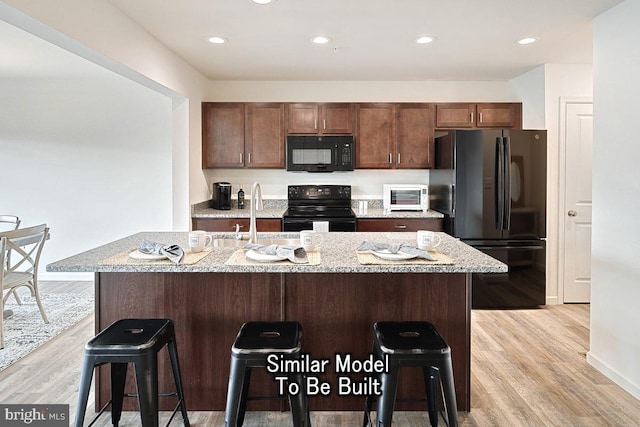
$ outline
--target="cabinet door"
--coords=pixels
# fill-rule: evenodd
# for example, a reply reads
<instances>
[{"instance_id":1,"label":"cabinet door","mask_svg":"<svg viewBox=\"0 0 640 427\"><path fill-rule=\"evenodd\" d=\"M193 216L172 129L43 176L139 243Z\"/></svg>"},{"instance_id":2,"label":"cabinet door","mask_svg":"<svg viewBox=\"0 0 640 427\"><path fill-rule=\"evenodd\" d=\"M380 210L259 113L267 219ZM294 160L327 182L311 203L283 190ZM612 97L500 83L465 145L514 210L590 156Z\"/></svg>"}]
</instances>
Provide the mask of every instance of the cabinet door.
<instances>
[{"instance_id":1,"label":"cabinet door","mask_svg":"<svg viewBox=\"0 0 640 427\"><path fill-rule=\"evenodd\" d=\"M432 104L418 103L413 104L398 104L396 107L397 111L396 134L396 152L395 167L415 169L424 168L432 168L434 165L434 130L435 114Z\"/></svg>"},{"instance_id":2,"label":"cabinet door","mask_svg":"<svg viewBox=\"0 0 640 427\"><path fill-rule=\"evenodd\" d=\"M521 104L517 103L484 103L480 104L477 104L477 127L491 127L514 128L519 129L522 127L521 120Z\"/></svg>"},{"instance_id":3,"label":"cabinet door","mask_svg":"<svg viewBox=\"0 0 640 427\"><path fill-rule=\"evenodd\" d=\"M356 136L356 168L391 168L393 164L393 154L395 150L395 117L393 104L356 104L357 129Z\"/></svg>"},{"instance_id":4,"label":"cabinet door","mask_svg":"<svg viewBox=\"0 0 640 427\"><path fill-rule=\"evenodd\" d=\"M442 219L433 218L423 219L415 219L417 218L407 219L396 218L392 219L357 219L357 228L358 232L414 232L419 230L442 231Z\"/></svg>"},{"instance_id":5,"label":"cabinet door","mask_svg":"<svg viewBox=\"0 0 640 427\"><path fill-rule=\"evenodd\" d=\"M287 134L317 134L319 131L318 125L319 113L319 104L299 103L288 104Z\"/></svg>"},{"instance_id":6,"label":"cabinet door","mask_svg":"<svg viewBox=\"0 0 640 427\"><path fill-rule=\"evenodd\" d=\"M436 127L441 128L460 128L475 127L475 116L476 104L447 103L445 104L436 104Z\"/></svg>"},{"instance_id":7,"label":"cabinet door","mask_svg":"<svg viewBox=\"0 0 640 427\"><path fill-rule=\"evenodd\" d=\"M245 125L245 162L248 167L253 168L285 168L285 162L284 103L251 103L245 105L246 114Z\"/></svg>"},{"instance_id":8,"label":"cabinet door","mask_svg":"<svg viewBox=\"0 0 640 427\"><path fill-rule=\"evenodd\" d=\"M353 104L335 103L321 104L321 112L322 122L320 128L322 134L353 134Z\"/></svg>"},{"instance_id":9,"label":"cabinet door","mask_svg":"<svg viewBox=\"0 0 640 427\"><path fill-rule=\"evenodd\" d=\"M203 151L202 156L203 168L224 167L244 167L244 133L245 129L244 122L244 105L240 103L202 103L202 126L203 132L202 141Z\"/></svg>"},{"instance_id":10,"label":"cabinet door","mask_svg":"<svg viewBox=\"0 0 640 427\"><path fill-rule=\"evenodd\" d=\"M235 232L236 224L240 224L240 233L248 233L249 229L249 218L192 218L192 230L202 230L216 232ZM256 219L256 227L258 232L281 232L281 219Z\"/></svg>"}]
</instances>

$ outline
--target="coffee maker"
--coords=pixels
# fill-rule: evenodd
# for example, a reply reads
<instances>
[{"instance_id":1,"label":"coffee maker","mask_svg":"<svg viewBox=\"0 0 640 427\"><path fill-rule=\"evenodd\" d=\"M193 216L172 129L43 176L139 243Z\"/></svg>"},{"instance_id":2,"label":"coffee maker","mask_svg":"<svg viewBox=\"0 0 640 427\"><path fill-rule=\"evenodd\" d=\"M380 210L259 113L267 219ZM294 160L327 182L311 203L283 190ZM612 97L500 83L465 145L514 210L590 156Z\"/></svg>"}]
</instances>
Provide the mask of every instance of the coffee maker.
<instances>
[{"instance_id":1,"label":"coffee maker","mask_svg":"<svg viewBox=\"0 0 640 427\"><path fill-rule=\"evenodd\" d=\"M213 209L224 210L230 210L231 206L231 199L232 187L229 182L213 182L212 197L211 206Z\"/></svg>"}]
</instances>

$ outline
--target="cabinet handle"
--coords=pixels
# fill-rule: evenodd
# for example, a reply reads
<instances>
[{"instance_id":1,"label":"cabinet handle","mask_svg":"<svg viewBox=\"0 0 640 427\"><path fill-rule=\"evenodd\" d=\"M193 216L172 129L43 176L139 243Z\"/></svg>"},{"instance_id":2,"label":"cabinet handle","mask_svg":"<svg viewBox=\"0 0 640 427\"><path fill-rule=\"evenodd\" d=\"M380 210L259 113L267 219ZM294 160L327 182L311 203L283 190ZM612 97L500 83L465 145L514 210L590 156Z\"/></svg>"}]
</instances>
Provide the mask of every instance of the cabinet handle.
<instances>
[{"instance_id":1,"label":"cabinet handle","mask_svg":"<svg viewBox=\"0 0 640 427\"><path fill-rule=\"evenodd\" d=\"M243 153L240 153L240 164L243 164Z\"/></svg>"},{"instance_id":2,"label":"cabinet handle","mask_svg":"<svg viewBox=\"0 0 640 427\"><path fill-rule=\"evenodd\" d=\"M249 153L251 152L247 153L247 156L248 164L251 164L251 153Z\"/></svg>"},{"instance_id":3,"label":"cabinet handle","mask_svg":"<svg viewBox=\"0 0 640 427\"><path fill-rule=\"evenodd\" d=\"M234 232L236 228L241 229L242 229L246 227L244 225L236 224L233 226Z\"/></svg>"},{"instance_id":4,"label":"cabinet handle","mask_svg":"<svg viewBox=\"0 0 640 427\"><path fill-rule=\"evenodd\" d=\"M399 151L397 154L397 164L400 164L401 162L401 157Z\"/></svg>"},{"instance_id":5,"label":"cabinet handle","mask_svg":"<svg viewBox=\"0 0 640 427\"><path fill-rule=\"evenodd\" d=\"M470 113L470 123L472 123L473 125L474 121L474 114L472 113Z\"/></svg>"},{"instance_id":6,"label":"cabinet handle","mask_svg":"<svg viewBox=\"0 0 640 427\"><path fill-rule=\"evenodd\" d=\"M318 129L317 124L317 119L314 119L314 129L318 130L316 129Z\"/></svg>"},{"instance_id":7,"label":"cabinet handle","mask_svg":"<svg viewBox=\"0 0 640 427\"><path fill-rule=\"evenodd\" d=\"M323 119L323 129L326 130L326 119Z\"/></svg>"},{"instance_id":8,"label":"cabinet handle","mask_svg":"<svg viewBox=\"0 0 640 427\"><path fill-rule=\"evenodd\" d=\"M482 116L482 112L480 112L479 115L479 123L482 123L483 121Z\"/></svg>"},{"instance_id":9,"label":"cabinet handle","mask_svg":"<svg viewBox=\"0 0 640 427\"><path fill-rule=\"evenodd\" d=\"M405 225L394 225L394 228L399 229L405 229L408 227Z\"/></svg>"},{"instance_id":10,"label":"cabinet handle","mask_svg":"<svg viewBox=\"0 0 640 427\"><path fill-rule=\"evenodd\" d=\"M392 153L389 153L389 164L392 164Z\"/></svg>"}]
</instances>

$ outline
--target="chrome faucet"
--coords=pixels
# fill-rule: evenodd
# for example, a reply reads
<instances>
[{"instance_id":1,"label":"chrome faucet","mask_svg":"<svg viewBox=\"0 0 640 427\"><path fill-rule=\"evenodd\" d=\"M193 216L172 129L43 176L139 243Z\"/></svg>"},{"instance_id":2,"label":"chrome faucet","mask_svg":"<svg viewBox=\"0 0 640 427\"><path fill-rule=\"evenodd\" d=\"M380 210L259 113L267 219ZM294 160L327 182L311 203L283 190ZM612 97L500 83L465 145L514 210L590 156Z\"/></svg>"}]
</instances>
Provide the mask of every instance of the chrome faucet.
<instances>
[{"instance_id":1,"label":"chrome faucet","mask_svg":"<svg viewBox=\"0 0 640 427\"><path fill-rule=\"evenodd\" d=\"M263 203L260 184L258 182L254 182L251 188L250 205L250 214L249 243L257 243L256 213L256 210L263 210Z\"/></svg>"}]
</instances>

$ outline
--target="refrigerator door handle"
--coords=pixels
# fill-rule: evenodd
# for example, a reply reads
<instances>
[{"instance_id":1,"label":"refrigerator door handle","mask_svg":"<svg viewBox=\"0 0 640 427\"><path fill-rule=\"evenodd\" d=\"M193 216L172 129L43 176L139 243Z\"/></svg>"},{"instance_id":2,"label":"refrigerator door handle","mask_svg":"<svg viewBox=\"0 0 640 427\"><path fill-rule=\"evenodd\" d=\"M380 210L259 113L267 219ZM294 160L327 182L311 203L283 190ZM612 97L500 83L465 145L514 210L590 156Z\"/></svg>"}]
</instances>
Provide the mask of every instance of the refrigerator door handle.
<instances>
[{"instance_id":1,"label":"refrigerator door handle","mask_svg":"<svg viewBox=\"0 0 640 427\"><path fill-rule=\"evenodd\" d=\"M504 192L503 205L504 203L503 226L503 230L509 230L511 223L511 144L510 137L504 137Z\"/></svg>"},{"instance_id":2,"label":"refrigerator door handle","mask_svg":"<svg viewBox=\"0 0 640 427\"><path fill-rule=\"evenodd\" d=\"M504 193L504 172L503 167L504 151L501 137L497 137L496 142L494 181L495 216L496 226L496 230L502 230L503 226L504 205L503 201Z\"/></svg>"}]
</instances>

